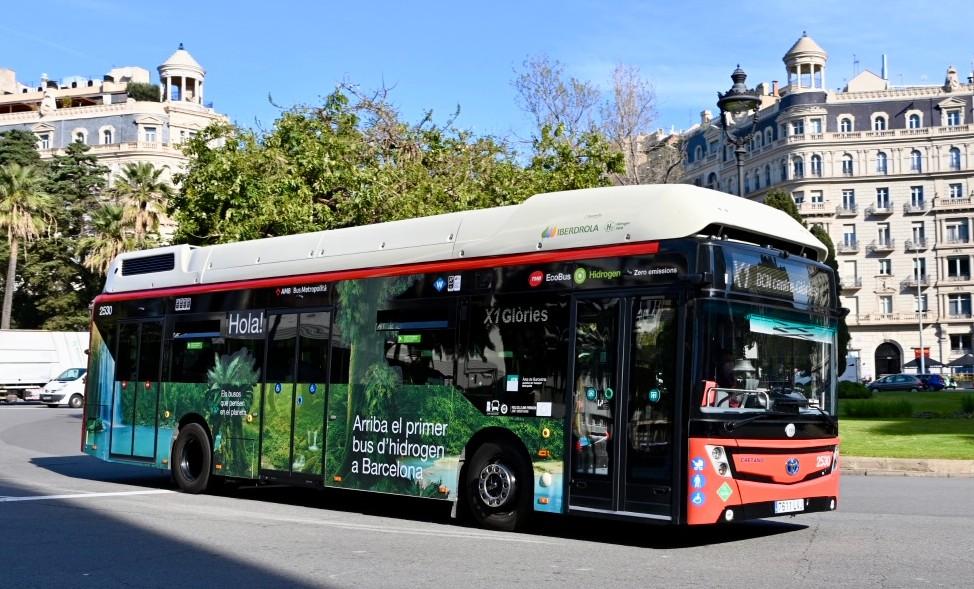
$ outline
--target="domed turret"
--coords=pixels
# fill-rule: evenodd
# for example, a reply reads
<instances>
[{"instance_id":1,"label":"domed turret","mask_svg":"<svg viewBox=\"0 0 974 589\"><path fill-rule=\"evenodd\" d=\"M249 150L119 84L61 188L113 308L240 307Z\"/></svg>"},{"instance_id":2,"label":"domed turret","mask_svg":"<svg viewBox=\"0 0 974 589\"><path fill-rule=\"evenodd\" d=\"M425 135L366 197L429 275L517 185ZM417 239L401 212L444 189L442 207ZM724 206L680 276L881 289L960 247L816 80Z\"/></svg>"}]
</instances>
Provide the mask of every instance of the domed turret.
<instances>
[{"instance_id":1,"label":"domed turret","mask_svg":"<svg viewBox=\"0 0 974 589\"><path fill-rule=\"evenodd\" d=\"M202 67L180 43L178 50L171 55L158 69L163 93L163 101L184 101L202 104L203 96L203 85L205 77L205 72Z\"/></svg>"},{"instance_id":2,"label":"domed turret","mask_svg":"<svg viewBox=\"0 0 974 589\"><path fill-rule=\"evenodd\" d=\"M825 65L827 61L827 53L810 37L803 30L803 34L783 57L788 74L788 93L808 91L824 91L826 87L825 74Z\"/></svg>"}]
</instances>

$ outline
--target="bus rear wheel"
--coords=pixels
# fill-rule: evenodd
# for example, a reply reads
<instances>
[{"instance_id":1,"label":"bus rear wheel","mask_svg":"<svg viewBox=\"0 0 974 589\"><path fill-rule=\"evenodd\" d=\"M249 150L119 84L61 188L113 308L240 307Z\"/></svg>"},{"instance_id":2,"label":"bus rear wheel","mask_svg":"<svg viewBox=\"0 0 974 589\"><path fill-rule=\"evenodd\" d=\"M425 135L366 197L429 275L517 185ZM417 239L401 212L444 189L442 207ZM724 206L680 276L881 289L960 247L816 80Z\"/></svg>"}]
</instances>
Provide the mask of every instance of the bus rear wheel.
<instances>
[{"instance_id":1,"label":"bus rear wheel","mask_svg":"<svg viewBox=\"0 0 974 589\"><path fill-rule=\"evenodd\" d=\"M511 531L523 526L530 513L532 490L532 479L529 465L521 453L501 444L488 442L478 448L466 470L465 499L471 515L478 525L489 528Z\"/></svg>"},{"instance_id":2,"label":"bus rear wheel","mask_svg":"<svg viewBox=\"0 0 974 589\"><path fill-rule=\"evenodd\" d=\"M199 423L189 423L180 428L173 448L171 465L174 479L179 489L186 493L197 494L206 490L211 478L212 452L208 434Z\"/></svg>"}]
</instances>

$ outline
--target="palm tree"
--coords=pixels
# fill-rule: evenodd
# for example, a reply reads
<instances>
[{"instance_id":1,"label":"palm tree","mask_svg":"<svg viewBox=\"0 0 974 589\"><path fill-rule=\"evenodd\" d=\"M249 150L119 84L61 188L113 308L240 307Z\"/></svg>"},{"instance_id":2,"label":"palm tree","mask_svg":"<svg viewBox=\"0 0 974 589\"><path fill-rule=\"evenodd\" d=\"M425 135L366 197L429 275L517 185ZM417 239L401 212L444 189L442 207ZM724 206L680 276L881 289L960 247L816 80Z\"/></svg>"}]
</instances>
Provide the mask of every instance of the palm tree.
<instances>
[{"instance_id":1,"label":"palm tree","mask_svg":"<svg viewBox=\"0 0 974 589\"><path fill-rule=\"evenodd\" d=\"M143 243L149 234L157 232L166 201L172 195L172 189L170 184L160 179L163 169L157 169L150 162L127 163L119 179L115 183L112 190L124 208L123 222L133 228L136 242Z\"/></svg>"},{"instance_id":2,"label":"palm tree","mask_svg":"<svg viewBox=\"0 0 974 589\"><path fill-rule=\"evenodd\" d=\"M94 234L82 238L79 245L84 255L83 265L90 270L99 274L105 274L112 260L122 252L135 249L134 240L126 233L123 221L123 206L108 204L94 211L91 217L91 227Z\"/></svg>"},{"instance_id":3,"label":"palm tree","mask_svg":"<svg viewBox=\"0 0 974 589\"><path fill-rule=\"evenodd\" d=\"M0 329L9 329L15 284L18 250L21 242L29 243L38 237L50 224L55 204L54 199L43 190L44 177L37 169L12 162L0 168L0 230L6 230L10 251L4 293Z\"/></svg>"}]
</instances>

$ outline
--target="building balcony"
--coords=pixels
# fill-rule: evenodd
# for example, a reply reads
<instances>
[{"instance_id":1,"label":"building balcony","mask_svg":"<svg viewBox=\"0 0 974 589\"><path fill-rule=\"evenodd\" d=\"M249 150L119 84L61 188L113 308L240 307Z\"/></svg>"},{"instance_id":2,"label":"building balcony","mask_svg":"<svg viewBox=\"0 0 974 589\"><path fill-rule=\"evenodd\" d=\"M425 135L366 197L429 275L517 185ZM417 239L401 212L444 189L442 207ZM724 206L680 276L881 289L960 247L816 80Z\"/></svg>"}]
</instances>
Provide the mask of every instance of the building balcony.
<instances>
[{"instance_id":1,"label":"building balcony","mask_svg":"<svg viewBox=\"0 0 974 589\"><path fill-rule=\"evenodd\" d=\"M866 207L865 212L866 216L885 216L889 215L893 213L893 207L892 203L888 203L885 207L878 206L878 205Z\"/></svg>"},{"instance_id":2,"label":"building balcony","mask_svg":"<svg viewBox=\"0 0 974 589\"><path fill-rule=\"evenodd\" d=\"M969 320L973 317L970 311L948 311L947 316L947 320Z\"/></svg>"},{"instance_id":3,"label":"building balcony","mask_svg":"<svg viewBox=\"0 0 974 589\"><path fill-rule=\"evenodd\" d=\"M886 239L888 240L876 241L872 241L866 248L867 253L888 253L895 250L895 239Z\"/></svg>"},{"instance_id":4,"label":"building balcony","mask_svg":"<svg viewBox=\"0 0 974 589\"><path fill-rule=\"evenodd\" d=\"M841 289L844 291L859 290L862 286L862 278L857 276L855 277L840 277Z\"/></svg>"},{"instance_id":5,"label":"building balcony","mask_svg":"<svg viewBox=\"0 0 974 589\"><path fill-rule=\"evenodd\" d=\"M858 325L901 324L916 324L922 319L925 323L933 321L936 317L930 311L926 311L921 313L914 312L906 313L874 313L860 314L855 316L851 315L846 317L847 324Z\"/></svg>"},{"instance_id":6,"label":"building balcony","mask_svg":"<svg viewBox=\"0 0 974 589\"><path fill-rule=\"evenodd\" d=\"M836 217L853 217L857 215L858 210L855 204L849 205L838 205L836 208Z\"/></svg>"},{"instance_id":7,"label":"building balcony","mask_svg":"<svg viewBox=\"0 0 974 589\"><path fill-rule=\"evenodd\" d=\"M916 203L904 203L903 210L904 214L921 214L927 212L927 204L924 202L920 202Z\"/></svg>"},{"instance_id":8,"label":"building balcony","mask_svg":"<svg viewBox=\"0 0 974 589\"><path fill-rule=\"evenodd\" d=\"M848 254L855 253L859 252L860 246L858 240L846 240L836 244L836 252L842 254Z\"/></svg>"},{"instance_id":9,"label":"building balcony","mask_svg":"<svg viewBox=\"0 0 974 589\"><path fill-rule=\"evenodd\" d=\"M972 277L968 274L958 274L956 275L950 275L942 277L939 284L946 286L948 285L955 286L961 283L970 282Z\"/></svg>"},{"instance_id":10,"label":"building balcony","mask_svg":"<svg viewBox=\"0 0 974 589\"><path fill-rule=\"evenodd\" d=\"M915 238L917 239L906 240L904 248L906 252L914 252L921 251L927 249L927 240L924 238Z\"/></svg>"},{"instance_id":11,"label":"building balcony","mask_svg":"<svg viewBox=\"0 0 974 589\"><path fill-rule=\"evenodd\" d=\"M835 211L831 208L826 206L826 203L814 202L802 202L797 205L800 214L808 216L832 216Z\"/></svg>"},{"instance_id":12,"label":"building balcony","mask_svg":"<svg viewBox=\"0 0 974 589\"><path fill-rule=\"evenodd\" d=\"M929 286L929 281L928 276L924 275L918 278L914 277L911 277L901 281L900 285L902 289L908 289L925 288Z\"/></svg>"},{"instance_id":13,"label":"building balcony","mask_svg":"<svg viewBox=\"0 0 974 589\"><path fill-rule=\"evenodd\" d=\"M950 210L957 209L974 208L974 200L970 197L963 198L939 198L935 200L934 208L938 210Z\"/></svg>"}]
</instances>

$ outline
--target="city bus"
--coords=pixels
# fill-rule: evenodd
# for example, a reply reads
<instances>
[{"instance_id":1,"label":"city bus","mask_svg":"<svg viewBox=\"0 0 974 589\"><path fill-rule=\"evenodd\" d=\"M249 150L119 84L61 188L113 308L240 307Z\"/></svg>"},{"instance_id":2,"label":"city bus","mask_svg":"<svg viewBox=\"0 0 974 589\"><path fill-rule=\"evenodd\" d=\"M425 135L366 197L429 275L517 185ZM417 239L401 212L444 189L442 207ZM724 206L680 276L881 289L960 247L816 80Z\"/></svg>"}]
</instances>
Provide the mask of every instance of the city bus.
<instances>
[{"instance_id":1,"label":"city bus","mask_svg":"<svg viewBox=\"0 0 974 589\"><path fill-rule=\"evenodd\" d=\"M121 254L109 268L104 292L94 300L82 451L103 460L169 470L179 490L196 494L224 481L305 485L415 496L453 502L453 512L495 529L517 529L535 512L622 518L650 523L693 525L835 510L839 485L836 403L836 332L842 314L825 247L789 215L764 205L692 185L658 185L597 188L535 195L520 204L370 225L210 246L177 245Z\"/></svg>"}]
</instances>

